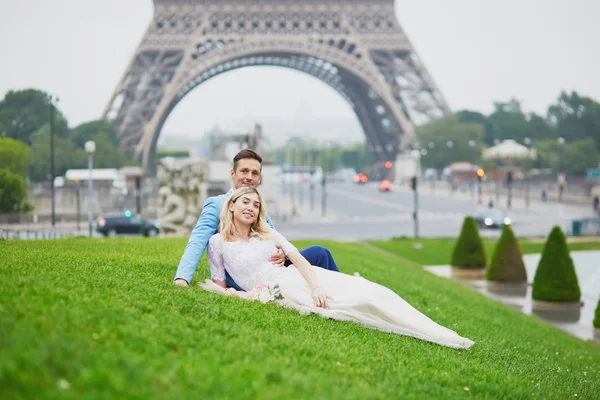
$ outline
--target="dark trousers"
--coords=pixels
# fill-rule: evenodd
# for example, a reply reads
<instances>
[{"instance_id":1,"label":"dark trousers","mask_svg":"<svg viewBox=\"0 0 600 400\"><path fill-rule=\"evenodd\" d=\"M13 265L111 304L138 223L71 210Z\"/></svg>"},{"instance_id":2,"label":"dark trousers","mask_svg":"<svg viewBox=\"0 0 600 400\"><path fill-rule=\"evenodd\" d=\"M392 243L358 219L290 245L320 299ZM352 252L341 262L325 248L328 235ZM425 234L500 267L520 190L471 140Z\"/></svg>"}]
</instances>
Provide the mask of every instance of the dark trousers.
<instances>
[{"instance_id":1,"label":"dark trousers","mask_svg":"<svg viewBox=\"0 0 600 400\"><path fill-rule=\"evenodd\" d=\"M300 251L300 253L311 265L333 271L340 272L329 250L320 246L312 246L308 248ZM226 271L226 285L240 291L244 290L237 285ZM285 265L287 267L292 263L288 260L286 260Z\"/></svg>"}]
</instances>

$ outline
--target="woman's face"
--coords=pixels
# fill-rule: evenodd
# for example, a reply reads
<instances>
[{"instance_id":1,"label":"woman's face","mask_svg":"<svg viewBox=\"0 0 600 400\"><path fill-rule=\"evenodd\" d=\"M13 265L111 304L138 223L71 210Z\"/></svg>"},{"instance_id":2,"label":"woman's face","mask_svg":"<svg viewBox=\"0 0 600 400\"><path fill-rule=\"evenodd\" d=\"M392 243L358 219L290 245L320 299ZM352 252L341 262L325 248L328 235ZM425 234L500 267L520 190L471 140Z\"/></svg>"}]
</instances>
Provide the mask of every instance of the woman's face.
<instances>
[{"instance_id":1,"label":"woman's face","mask_svg":"<svg viewBox=\"0 0 600 400\"><path fill-rule=\"evenodd\" d=\"M258 219L260 211L260 203L259 196L255 193L246 193L237 199L235 203L230 204L230 211L233 211L233 219L239 223L246 225L251 225Z\"/></svg>"}]
</instances>

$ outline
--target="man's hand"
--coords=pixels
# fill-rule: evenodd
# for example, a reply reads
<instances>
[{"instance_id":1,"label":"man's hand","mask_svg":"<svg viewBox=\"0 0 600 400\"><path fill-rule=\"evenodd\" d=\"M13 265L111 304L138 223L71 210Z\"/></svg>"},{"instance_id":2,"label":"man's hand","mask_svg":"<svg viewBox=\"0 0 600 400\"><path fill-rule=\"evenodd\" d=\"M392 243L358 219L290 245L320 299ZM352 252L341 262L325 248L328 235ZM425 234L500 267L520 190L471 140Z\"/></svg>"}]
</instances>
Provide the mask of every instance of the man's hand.
<instances>
[{"instance_id":1,"label":"man's hand","mask_svg":"<svg viewBox=\"0 0 600 400\"><path fill-rule=\"evenodd\" d=\"M188 282L186 280L179 278L177 279L176 279L174 283L177 285L182 286L189 286Z\"/></svg>"},{"instance_id":2,"label":"man's hand","mask_svg":"<svg viewBox=\"0 0 600 400\"><path fill-rule=\"evenodd\" d=\"M280 266L283 266L285 262L286 258L286 257L282 249L280 244L276 244L277 249L277 253L272 256L269 260L272 264Z\"/></svg>"}]
</instances>

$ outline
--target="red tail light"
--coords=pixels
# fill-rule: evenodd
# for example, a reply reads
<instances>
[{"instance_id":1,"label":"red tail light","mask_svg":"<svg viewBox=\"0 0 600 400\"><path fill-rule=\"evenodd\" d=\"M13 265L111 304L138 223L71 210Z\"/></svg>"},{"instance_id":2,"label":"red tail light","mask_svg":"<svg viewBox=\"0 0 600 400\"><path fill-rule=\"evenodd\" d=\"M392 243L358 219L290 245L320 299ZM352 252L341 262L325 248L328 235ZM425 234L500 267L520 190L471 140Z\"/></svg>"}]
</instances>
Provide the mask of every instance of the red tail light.
<instances>
[{"instance_id":1,"label":"red tail light","mask_svg":"<svg viewBox=\"0 0 600 400\"><path fill-rule=\"evenodd\" d=\"M102 227L103 226L106 224L106 220L102 217L98 218L98 226Z\"/></svg>"}]
</instances>

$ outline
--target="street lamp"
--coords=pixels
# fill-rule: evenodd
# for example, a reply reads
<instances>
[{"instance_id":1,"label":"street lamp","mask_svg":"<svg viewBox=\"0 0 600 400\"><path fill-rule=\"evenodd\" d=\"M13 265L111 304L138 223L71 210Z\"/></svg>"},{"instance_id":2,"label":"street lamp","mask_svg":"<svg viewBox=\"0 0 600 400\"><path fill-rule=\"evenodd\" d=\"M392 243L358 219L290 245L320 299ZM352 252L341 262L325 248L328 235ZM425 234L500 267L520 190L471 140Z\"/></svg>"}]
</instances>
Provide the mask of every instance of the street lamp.
<instances>
[{"instance_id":1,"label":"street lamp","mask_svg":"<svg viewBox=\"0 0 600 400\"><path fill-rule=\"evenodd\" d=\"M54 117L55 113L53 101L56 100L57 103L59 100L56 96L56 98L49 94L47 99L49 107L49 116L50 138L50 156L51 194L51 223L53 228L56 222L55 203L55 187L54 183L55 175L55 168L54 161L55 163L54 150Z\"/></svg>"},{"instance_id":2,"label":"street lamp","mask_svg":"<svg viewBox=\"0 0 600 400\"><path fill-rule=\"evenodd\" d=\"M526 178L526 194L525 198L526 204L526 208L528 209L530 205L530 171L529 164L531 161L530 150L529 146L532 144L531 140L528 136L524 138L524 143L528 150L526 161L527 165L525 176Z\"/></svg>"},{"instance_id":3,"label":"street lamp","mask_svg":"<svg viewBox=\"0 0 600 400\"><path fill-rule=\"evenodd\" d=\"M566 178L565 174L563 170L563 148L565 143L565 139L563 137L559 137L558 139L559 147L559 171L557 179L558 180L559 188L559 202L562 202L565 183Z\"/></svg>"},{"instance_id":4,"label":"street lamp","mask_svg":"<svg viewBox=\"0 0 600 400\"><path fill-rule=\"evenodd\" d=\"M96 146L94 141L87 141L84 146L85 150L88 154L88 217L89 233L89 237L92 237L93 211L92 212L93 205L92 201L93 195L92 171L93 157L94 151L95 153Z\"/></svg>"},{"instance_id":5,"label":"street lamp","mask_svg":"<svg viewBox=\"0 0 600 400\"><path fill-rule=\"evenodd\" d=\"M499 157L497 154L494 158L495 164L494 162L495 168L494 175L494 185L495 199L497 205L499 202L499 184L498 180L499 170L498 172L499 166ZM500 144L500 140L499 139L495 139L493 140L494 146L498 146Z\"/></svg>"}]
</instances>

